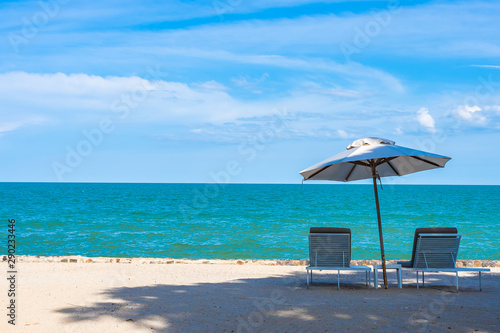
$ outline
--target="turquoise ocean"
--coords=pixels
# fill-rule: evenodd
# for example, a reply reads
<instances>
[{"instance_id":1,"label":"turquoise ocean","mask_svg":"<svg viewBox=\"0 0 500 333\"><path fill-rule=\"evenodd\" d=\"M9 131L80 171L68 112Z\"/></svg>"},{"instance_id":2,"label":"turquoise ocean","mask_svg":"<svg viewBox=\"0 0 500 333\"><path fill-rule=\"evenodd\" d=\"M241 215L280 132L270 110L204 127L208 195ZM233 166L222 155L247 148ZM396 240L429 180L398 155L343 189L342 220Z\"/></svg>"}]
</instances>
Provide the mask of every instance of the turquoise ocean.
<instances>
[{"instance_id":1,"label":"turquoise ocean","mask_svg":"<svg viewBox=\"0 0 500 333\"><path fill-rule=\"evenodd\" d=\"M286 184L157 184L93 183L0 183L0 216L3 222L4 245L0 249L0 253L6 253L8 219L16 219L16 254L45 256L64 255L127 257L296 259L308 257L308 231L311 226L349 227L352 231L352 245L353 259L380 259L380 254L375 203L372 185L346 184ZM418 185L385 185L379 190L386 259L410 259L414 230L418 227L456 226L462 237L458 259L500 259L500 186Z\"/></svg>"}]
</instances>

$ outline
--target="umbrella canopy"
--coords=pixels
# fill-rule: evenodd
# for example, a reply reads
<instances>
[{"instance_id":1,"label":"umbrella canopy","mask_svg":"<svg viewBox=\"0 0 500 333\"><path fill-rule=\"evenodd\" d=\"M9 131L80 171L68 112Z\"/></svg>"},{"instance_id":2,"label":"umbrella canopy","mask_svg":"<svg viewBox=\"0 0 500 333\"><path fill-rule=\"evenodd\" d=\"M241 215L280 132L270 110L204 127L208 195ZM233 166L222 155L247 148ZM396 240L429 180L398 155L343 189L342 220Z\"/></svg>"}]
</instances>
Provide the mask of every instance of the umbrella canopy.
<instances>
[{"instance_id":1,"label":"umbrella canopy","mask_svg":"<svg viewBox=\"0 0 500 333\"><path fill-rule=\"evenodd\" d=\"M320 180L351 181L365 179L369 179L373 177L371 166L375 164L378 177L400 176L409 174L420 171L443 167L452 158L444 156L413 149L395 145L394 141L377 138L363 138L355 141L348 146L346 151L336 155L308 168L300 172L305 180Z\"/></svg>"},{"instance_id":2,"label":"umbrella canopy","mask_svg":"<svg viewBox=\"0 0 500 333\"><path fill-rule=\"evenodd\" d=\"M319 180L350 181L373 178L374 189L379 231L379 235L385 288L387 288L387 283L385 259L378 193L376 183L376 179L381 177L400 176L431 169L444 167L451 158L444 156L422 151L395 145L394 141L378 138L371 138L358 139L351 143L345 151L308 168L300 172L304 180Z\"/></svg>"}]
</instances>

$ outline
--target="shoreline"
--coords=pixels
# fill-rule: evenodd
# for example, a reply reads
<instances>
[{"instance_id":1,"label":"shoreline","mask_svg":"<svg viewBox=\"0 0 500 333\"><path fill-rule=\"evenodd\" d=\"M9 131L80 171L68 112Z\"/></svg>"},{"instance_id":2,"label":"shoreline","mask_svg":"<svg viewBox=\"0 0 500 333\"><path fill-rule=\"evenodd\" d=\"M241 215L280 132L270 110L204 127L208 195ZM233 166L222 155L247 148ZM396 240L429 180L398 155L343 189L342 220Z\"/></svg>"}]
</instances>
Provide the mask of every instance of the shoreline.
<instances>
[{"instance_id":1,"label":"shoreline","mask_svg":"<svg viewBox=\"0 0 500 333\"><path fill-rule=\"evenodd\" d=\"M98 263L133 264L207 264L212 265L216 264L233 265L253 265L276 266L305 266L309 265L309 259L201 259L179 258L159 258L137 257L91 257L75 255L76 256L43 256L21 255L16 255L17 262L22 263L83 263L87 264ZM458 267L500 267L500 260L478 260L458 259L456 265ZM372 259L370 260L351 260L351 265L362 265L371 266L381 264L381 260ZM386 264L394 264L402 260L387 260ZM7 255L2 255L2 262L7 262Z\"/></svg>"}]
</instances>

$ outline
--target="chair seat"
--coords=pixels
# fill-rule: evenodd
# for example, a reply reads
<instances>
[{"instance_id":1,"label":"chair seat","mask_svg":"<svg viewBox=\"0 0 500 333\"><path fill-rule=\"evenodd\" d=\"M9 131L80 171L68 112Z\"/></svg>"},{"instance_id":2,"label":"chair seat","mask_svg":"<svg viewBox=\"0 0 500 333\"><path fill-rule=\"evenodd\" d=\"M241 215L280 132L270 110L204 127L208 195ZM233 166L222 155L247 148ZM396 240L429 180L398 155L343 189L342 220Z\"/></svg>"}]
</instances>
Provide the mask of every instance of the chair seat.
<instances>
[{"instance_id":1,"label":"chair seat","mask_svg":"<svg viewBox=\"0 0 500 333\"><path fill-rule=\"evenodd\" d=\"M306 267L306 270L330 270L347 271L351 270L352 271L371 271L371 267L363 265L352 265L348 267L326 267L320 266L322 267L316 267L310 266Z\"/></svg>"},{"instance_id":2,"label":"chair seat","mask_svg":"<svg viewBox=\"0 0 500 333\"><path fill-rule=\"evenodd\" d=\"M397 264L399 264L403 267L407 268L411 268L412 266L412 261L398 261Z\"/></svg>"}]
</instances>

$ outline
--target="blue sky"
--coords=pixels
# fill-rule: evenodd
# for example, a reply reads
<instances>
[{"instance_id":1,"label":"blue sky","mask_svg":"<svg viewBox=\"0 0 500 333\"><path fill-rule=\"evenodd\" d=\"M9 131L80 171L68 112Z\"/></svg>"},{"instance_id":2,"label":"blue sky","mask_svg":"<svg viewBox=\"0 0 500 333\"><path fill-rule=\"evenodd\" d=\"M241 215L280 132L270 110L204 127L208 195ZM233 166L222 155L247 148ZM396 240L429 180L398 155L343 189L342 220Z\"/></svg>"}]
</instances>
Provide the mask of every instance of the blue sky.
<instances>
[{"instance_id":1,"label":"blue sky","mask_svg":"<svg viewBox=\"0 0 500 333\"><path fill-rule=\"evenodd\" d=\"M424 172L384 182L402 184L499 184L500 148L500 3L496 1L366 1L263 0L169 1L98 1L45 0L41 1L3 1L0 5L0 153L2 157L0 181L201 182L246 182L301 183L299 171L340 152L354 139L373 136L390 139L401 145L446 155L453 158L444 169Z\"/></svg>"}]
</instances>

